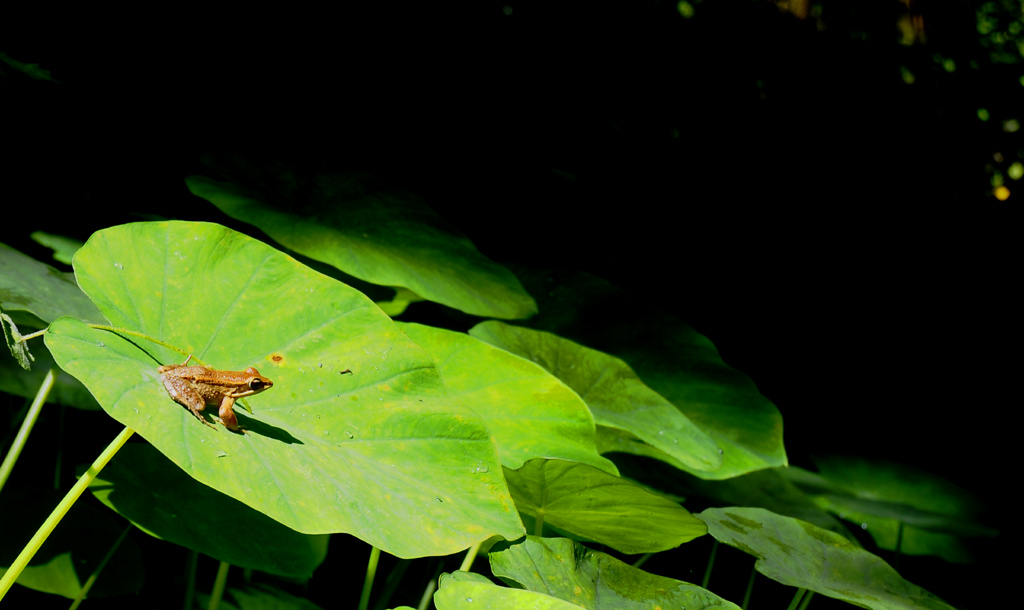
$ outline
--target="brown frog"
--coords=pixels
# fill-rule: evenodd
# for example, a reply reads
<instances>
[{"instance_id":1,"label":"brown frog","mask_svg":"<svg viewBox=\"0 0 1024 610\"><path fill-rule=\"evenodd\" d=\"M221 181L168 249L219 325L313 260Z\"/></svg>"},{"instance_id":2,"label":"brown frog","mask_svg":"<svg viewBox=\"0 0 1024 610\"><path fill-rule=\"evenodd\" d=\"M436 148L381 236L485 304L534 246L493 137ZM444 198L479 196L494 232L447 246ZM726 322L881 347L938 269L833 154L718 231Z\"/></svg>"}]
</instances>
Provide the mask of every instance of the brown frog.
<instances>
[{"instance_id":1,"label":"brown frog","mask_svg":"<svg viewBox=\"0 0 1024 610\"><path fill-rule=\"evenodd\" d=\"M201 414L206 405L219 405L219 421L230 430L244 433L244 429L239 426L232 408L236 399L257 394L274 386L270 379L260 375L256 368L250 367L241 372L231 371L220 371L204 366L186 366L192 357L190 354L184 363L161 366L157 368L167 392L173 400L186 407L203 423L214 428Z\"/></svg>"}]
</instances>

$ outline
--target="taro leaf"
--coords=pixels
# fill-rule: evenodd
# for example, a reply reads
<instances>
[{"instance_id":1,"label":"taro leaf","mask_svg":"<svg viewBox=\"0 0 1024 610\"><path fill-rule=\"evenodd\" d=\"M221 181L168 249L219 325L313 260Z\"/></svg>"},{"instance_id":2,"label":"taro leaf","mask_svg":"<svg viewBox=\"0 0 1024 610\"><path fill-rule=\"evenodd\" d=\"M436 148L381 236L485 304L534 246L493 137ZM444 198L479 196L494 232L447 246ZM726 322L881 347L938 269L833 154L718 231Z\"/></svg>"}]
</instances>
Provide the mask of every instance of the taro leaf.
<instances>
[{"instance_id":1,"label":"taro leaf","mask_svg":"<svg viewBox=\"0 0 1024 610\"><path fill-rule=\"evenodd\" d=\"M53 250L53 258L58 261L68 265L71 264L74 253L84 244L78 240L59 235L38 231L30 234L31 239L40 244Z\"/></svg>"},{"instance_id":2,"label":"taro leaf","mask_svg":"<svg viewBox=\"0 0 1024 610\"><path fill-rule=\"evenodd\" d=\"M644 572L606 554L592 551L574 541L562 538L543 538L528 536L521 542L516 542L503 551L492 551L488 556L493 574L511 584L569 602L579 607L595 610L623 610L659 608L686 610L739 609L736 605L696 585Z\"/></svg>"},{"instance_id":3,"label":"taro leaf","mask_svg":"<svg viewBox=\"0 0 1024 610\"><path fill-rule=\"evenodd\" d=\"M518 509L522 512L570 534L601 543L627 554L658 552L676 547L706 533L704 524L679 505L632 482L583 464L558 460L533 459L517 470L505 470L510 491Z\"/></svg>"},{"instance_id":4,"label":"taro leaf","mask_svg":"<svg viewBox=\"0 0 1024 610\"><path fill-rule=\"evenodd\" d=\"M804 484L805 492L813 494L818 506L866 529L880 548L895 551L899 540L899 552L908 555L936 555L952 562L966 562L972 559L962 538L997 535L996 531L978 524L974 519L983 507L978 499L945 479L926 471L882 460L832 456L813 459L820 472L817 485ZM808 481L813 475L806 473L799 480Z\"/></svg>"},{"instance_id":5,"label":"taro leaf","mask_svg":"<svg viewBox=\"0 0 1024 610\"><path fill-rule=\"evenodd\" d=\"M230 564L292 578L309 578L325 557L327 537L301 534L225 495L195 481L148 444L130 443L122 448L90 485L90 489L99 500L147 533Z\"/></svg>"},{"instance_id":6,"label":"taro leaf","mask_svg":"<svg viewBox=\"0 0 1024 610\"><path fill-rule=\"evenodd\" d=\"M22 370L12 359L0 357L0 390L26 398L33 398L38 391L42 382L48 371L56 366L46 346L41 345L35 350L34 367L31 371ZM57 378L46 400L47 404L61 404L85 410L100 410L100 406L93 397L79 381L57 367Z\"/></svg>"},{"instance_id":7,"label":"taro leaf","mask_svg":"<svg viewBox=\"0 0 1024 610\"><path fill-rule=\"evenodd\" d=\"M82 588L128 525L104 509L82 502L75 504L50 535L17 579L18 583L29 588L70 598L76 598ZM62 500L63 494L51 490L29 491L5 490L0 506L0 523L4 524L0 545L0 574L4 573L31 538L50 512ZM122 541L96 580L86 597L95 598L138 592L143 582L143 563L141 550L129 535Z\"/></svg>"},{"instance_id":8,"label":"taro leaf","mask_svg":"<svg viewBox=\"0 0 1024 610\"><path fill-rule=\"evenodd\" d=\"M401 558L449 554L496 534L515 539L524 531L506 489L495 449L482 420L449 398L429 356L416 346L365 295L315 272L262 243L215 224L166 222L123 225L95 233L73 260L79 282L116 326L127 328L185 350L216 369L238 371L256 365L276 384L267 392L248 398L255 414L238 413L246 435L206 426L168 397L155 366L180 361L180 354L140 338L90 328L76 321L62 318L50 326L45 340L59 365L84 383L111 417L136 431L191 476L298 531L309 534L347 532Z\"/></svg>"},{"instance_id":9,"label":"taro leaf","mask_svg":"<svg viewBox=\"0 0 1024 610\"><path fill-rule=\"evenodd\" d=\"M594 420L586 406L574 392L537 365L465 334L414 324L398 324L400 328L433 357L451 395L483 418L494 437L502 465L508 468L519 468L527 460L538 457L565 459L588 464L613 474L618 474L614 464L599 455L594 446Z\"/></svg>"},{"instance_id":10,"label":"taro leaf","mask_svg":"<svg viewBox=\"0 0 1024 610\"><path fill-rule=\"evenodd\" d=\"M60 272L49 265L39 262L0 242L0 310L8 312L22 311L33 315L45 325L62 316L71 316L85 321L105 324L106 320L97 308L79 288L73 274Z\"/></svg>"},{"instance_id":11,"label":"taro leaf","mask_svg":"<svg viewBox=\"0 0 1024 610\"><path fill-rule=\"evenodd\" d=\"M583 346L550 333L509 325L496 321L487 321L477 325L468 332L473 336L538 364L574 390L588 405L598 425L626 432L669 455L690 471L711 471L721 466L722 458L714 441L673 405L645 385L625 362L613 356Z\"/></svg>"},{"instance_id":12,"label":"taro leaf","mask_svg":"<svg viewBox=\"0 0 1024 610\"><path fill-rule=\"evenodd\" d=\"M327 263L354 277L379 285L407 288L424 299L437 302L474 315L507 319L524 318L536 313L536 304L509 270L482 255L471 242L414 195L361 174L343 173L310 175L308 189L292 190L275 197L272 193L251 191L230 182L221 182L200 175L185 179L192 193L211 202L229 216L257 226L276 241L301 254ZM275 169L285 174L282 180L288 181L290 170Z\"/></svg>"},{"instance_id":13,"label":"taro leaf","mask_svg":"<svg viewBox=\"0 0 1024 610\"><path fill-rule=\"evenodd\" d=\"M603 280L585 273L524 271L516 272L526 288L538 301L540 314L525 324L531 327L545 330L623 359L646 385L673 404L695 424L709 434L722 451L723 465L714 471L686 469L704 479L724 479L765 468L785 465L787 460L782 440L782 418L776 407L761 394L751 379L725 364L712 343L683 322L638 297L629 295ZM621 443L619 450L634 453L630 443Z\"/></svg>"},{"instance_id":14,"label":"taro leaf","mask_svg":"<svg viewBox=\"0 0 1024 610\"><path fill-rule=\"evenodd\" d=\"M432 597L437 610L477 610L484 608L492 610L578 610L578 606L545 594L498 586L489 582L480 582L476 580L461 580L450 578L442 579L438 590Z\"/></svg>"},{"instance_id":15,"label":"taro leaf","mask_svg":"<svg viewBox=\"0 0 1024 610\"><path fill-rule=\"evenodd\" d=\"M925 590L905 580L882 559L854 545L841 536L796 519L781 516L760 508L741 508L707 509L697 515L707 523L709 532L718 541L740 549L757 557L755 568L767 577L789 586L800 587L862 607L877 610L912 609L953 610L950 606Z\"/></svg>"}]
</instances>

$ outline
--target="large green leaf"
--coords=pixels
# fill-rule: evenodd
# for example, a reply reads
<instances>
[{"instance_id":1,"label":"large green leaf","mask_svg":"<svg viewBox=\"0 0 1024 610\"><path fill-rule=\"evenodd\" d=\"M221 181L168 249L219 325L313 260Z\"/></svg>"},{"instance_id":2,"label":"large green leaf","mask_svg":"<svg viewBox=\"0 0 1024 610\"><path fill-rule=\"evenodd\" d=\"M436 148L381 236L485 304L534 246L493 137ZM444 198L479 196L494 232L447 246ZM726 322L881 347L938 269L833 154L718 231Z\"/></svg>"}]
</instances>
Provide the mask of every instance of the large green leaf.
<instances>
[{"instance_id":1,"label":"large green leaf","mask_svg":"<svg viewBox=\"0 0 1024 610\"><path fill-rule=\"evenodd\" d=\"M978 524L974 518L983 510L980 500L943 478L925 471L893 462L852 457L829 456L814 459L820 471L819 476L796 468L786 473L789 478L813 497L818 506L856 524L869 533L880 548L910 555L936 555L953 562L966 562L972 559L962 538L997 535L996 531Z\"/></svg>"},{"instance_id":2,"label":"large green leaf","mask_svg":"<svg viewBox=\"0 0 1024 610\"><path fill-rule=\"evenodd\" d=\"M506 319L524 318L536 313L536 304L509 270L484 257L466 237L445 221L416 196L359 173L301 175L280 167L264 169L263 175L277 173L289 187L271 193L264 182L260 191L196 175L185 180L192 193L213 203L226 214L260 228L278 242L306 256L327 263L352 276L379 285L407 288L424 298L476 315Z\"/></svg>"},{"instance_id":3,"label":"large green leaf","mask_svg":"<svg viewBox=\"0 0 1024 610\"><path fill-rule=\"evenodd\" d=\"M769 578L790 586L805 588L858 606L875 610L913 609L952 610L950 606L923 589L906 581L891 567L880 558L854 545L839 535L799 520L781 516L760 508L734 508L708 509L697 515L707 523L709 532L718 541L740 549L757 557L755 568Z\"/></svg>"},{"instance_id":4,"label":"large green leaf","mask_svg":"<svg viewBox=\"0 0 1024 610\"><path fill-rule=\"evenodd\" d=\"M51 266L35 260L0 242L0 309L9 313L19 311L35 316L44 325L62 316L69 316L90 322L107 323L102 314L78 287L72 274L61 272Z\"/></svg>"},{"instance_id":5,"label":"large green leaf","mask_svg":"<svg viewBox=\"0 0 1024 610\"><path fill-rule=\"evenodd\" d=\"M25 587L70 598L76 598L88 579L103 562L104 558L128 525L107 510L85 503L77 503L63 518L19 576L17 582ZM64 494L51 490L5 490L0 503L0 521L3 532L0 537L0 574L4 573ZM88 594L90 598L114 596L138 591L143 583L142 551L130 536L123 540L100 573Z\"/></svg>"},{"instance_id":6,"label":"large green leaf","mask_svg":"<svg viewBox=\"0 0 1024 610\"><path fill-rule=\"evenodd\" d=\"M325 557L327 537L301 534L238 501L197 482L148 444L131 443L122 448L90 485L90 489L99 500L148 533L230 564L288 577L308 578Z\"/></svg>"},{"instance_id":7,"label":"large green leaf","mask_svg":"<svg viewBox=\"0 0 1024 610\"><path fill-rule=\"evenodd\" d=\"M681 321L637 296L627 294L603 280L585 273L538 272L522 270L517 273L527 290L537 299L541 313L525 324L534 328L545 330L623 359L646 385L673 404L695 424L707 433L722 451L722 466L714 470L694 470L681 463L677 464L702 478L724 479L765 468L785 465L787 461L782 439L782 418L776 407L759 392L751 379L726 365L711 342ZM652 451L638 450L639 444L628 439L604 448L673 460L672 456L656 448Z\"/></svg>"},{"instance_id":8,"label":"large green leaf","mask_svg":"<svg viewBox=\"0 0 1024 610\"><path fill-rule=\"evenodd\" d=\"M623 553L649 553L671 549L706 533L706 526L677 503L653 493L626 479L614 476L587 465L561 460L532 459L517 470L506 469L506 478L517 507L521 512L570 534L607 545Z\"/></svg>"},{"instance_id":9,"label":"large green leaf","mask_svg":"<svg viewBox=\"0 0 1024 610\"><path fill-rule=\"evenodd\" d=\"M220 370L240 370L256 365L275 382L271 390L249 399L255 414L238 413L247 435L207 427L168 397L155 366L179 361L180 354L138 338L94 329L64 318L51 325L45 339L59 365L82 381L112 417L135 430L192 477L305 534L349 532L394 555L409 557L452 553L495 534L514 539L523 533L503 479L496 451L480 418L449 398L430 358L361 293L315 272L262 243L214 224L170 222L123 225L95 233L73 259L79 283L113 323L179 347Z\"/></svg>"},{"instance_id":10,"label":"large green leaf","mask_svg":"<svg viewBox=\"0 0 1024 610\"><path fill-rule=\"evenodd\" d=\"M537 363L575 391L588 405L597 424L626 432L677 460L689 471L711 471L721 466L722 460L718 447L708 435L695 425L677 408L644 384L626 363L617 358L550 333L510 325L495 321L487 321L474 326L468 333L486 342Z\"/></svg>"},{"instance_id":11,"label":"large green leaf","mask_svg":"<svg viewBox=\"0 0 1024 610\"><path fill-rule=\"evenodd\" d=\"M499 578L527 590L570 602L576 607L598 610L646 610L652 608L669 608L681 610L739 610L738 606L700 587L685 582L651 574L635 568L606 554L592 551L571 540L560 538L542 538L527 536L522 542L518 542L501 551L491 552L488 556L492 571Z\"/></svg>"},{"instance_id":12,"label":"large green leaf","mask_svg":"<svg viewBox=\"0 0 1024 610\"><path fill-rule=\"evenodd\" d=\"M588 464L616 475L615 465L599 455L594 446L594 420L587 407L574 392L537 365L465 334L416 324L399 323L398 326L433 357L451 395L482 417L494 437L503 466L515 469L531 458L541 457L565 459Z\"/></svg>"}]
</instances>

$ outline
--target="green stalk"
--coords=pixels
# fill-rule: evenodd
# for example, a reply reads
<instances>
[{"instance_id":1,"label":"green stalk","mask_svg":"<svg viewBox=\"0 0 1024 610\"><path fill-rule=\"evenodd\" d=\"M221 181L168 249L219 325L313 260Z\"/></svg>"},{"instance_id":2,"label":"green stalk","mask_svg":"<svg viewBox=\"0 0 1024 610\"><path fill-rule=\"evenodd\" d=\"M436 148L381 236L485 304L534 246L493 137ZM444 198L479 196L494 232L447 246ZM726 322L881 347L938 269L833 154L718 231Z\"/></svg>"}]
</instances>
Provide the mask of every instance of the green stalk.
<instances>
[{"instance_id":1,"label":"green stalk","mask_svg":"<svg viewBox=\"0 0 1024 610\"><path fill-rule=\"evenodd\" d=\"M133 526L130 523L119 536L113 544L82 587L78 595L73 602L69 610L76 610L83 600L113 555L131 530Z\"/></svg>"},{"instance_id":2,"label":"green stalk","mask_svg":"<svg viewBox=\"0 0 1024 610\"><path fill-rule=\"evenodd\" d=\"M222 561L219 566L209 603L208 610L217 610L225 589L229 569L232 565Z\"/></svg>"},{"instance_id":3,"label":"green stalk","mask_svg":"<svg viewBox=\"0 0 1024 610\"><path fill-rule=\"evenodd\" d=\"M0 468L0 490L1 492L20 454L48 396L54 384L56 376L56 368L51 368L46 375L15 438L9 451Z\"/></svg>"},{"instance_id":4,"label":"green stalk","mask_svg":"<svg viewBox=\"0 0 1024 610\"><path fill-rule=\"evenodd\" d=\"M798 588L787 610L796 610L802 599L807 591L805 588Z\"/></svg>"},{"instance_id":5,"label":"green stalk","mask_svg":"<svg viewBox=\"0 0 1024 610\"><path fill-rule=\"evenodd\" d=\"M28 563L63 517L107 463L134 433L133 429L126 427L102 453L76 483L57 506L0 579L0 599L1 601Z\"/></svg>"},{"instance_id":6,"label":"green stalk","mask_svg":"<svg viewBox=\"0 0 1024 610\"><path fill-rule=\"evenodd\" d=\"M719 542L714 539L707 566L702 583L702 588L707 589L715 559Z\"/></svg>"},{"instance_id":7,"label":"green stalk","mask_svg":"<svg viewBox=\"0 0 1024 610\"><path fill-rule=\"evenodd\" d=\"M372 545L363 587L358 607L358 610L367 610L373 583L380 556L380 549Z\"/></svg>"},{"instance_id":8,"label":"green stalk","mask_svg":"<svg viewBox=\"0 0 1024 610\"><path fill-rule=\"evenodd\" d=\"M466 572L470 571L473 563L479 552L481 545L480 541L469 549L459 569L461 571Z\"/></svg>"}]
</instances>

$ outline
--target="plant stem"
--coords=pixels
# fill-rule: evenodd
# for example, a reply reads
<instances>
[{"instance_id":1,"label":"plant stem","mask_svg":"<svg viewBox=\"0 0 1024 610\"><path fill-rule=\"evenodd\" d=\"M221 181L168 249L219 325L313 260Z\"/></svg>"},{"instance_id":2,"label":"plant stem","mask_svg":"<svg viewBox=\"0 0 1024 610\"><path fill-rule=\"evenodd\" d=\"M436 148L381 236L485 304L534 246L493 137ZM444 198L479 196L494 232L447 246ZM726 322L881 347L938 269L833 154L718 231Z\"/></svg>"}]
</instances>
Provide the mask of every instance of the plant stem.
<instances>
[{"instance_id":1,"label":"plant stem","mask_svg":"<svg viewBox=\"0 0 1024 610\"><path fill-rule=\"evenodd\" d=\"M816 592L813 591L807 591L806 595L803 598L798 610L806 610L810 602L813 598Z\"/></svg>"},{"instance_id":2,"label":"plant stem","mask_svg":"<svg viewBox=\"0 0 1024 610\"><path fill-rule=\"evenodd\" d=\"M89 327L102 330L129 335L141 338L151 342L162 346L179 353L184 356L190 355L179 348L162 341L139 332L128 329L96 324L88 324ZM195 358L200 365L202 362Z\"/></svg>"},{"instance_id":3,"label":"plant stem","mask_svg":"<svg viewBox=\"0 0 1024 610\"><path fill-rule=\"evenodd\" d=\"M366 610L368 607L372 586L380 555L380 548L372 546L363 587L358 607L358 610Z\"/></svg>"},{"instance_id":4,"label":"plant stem","mask_svg":"<svg viewBox=\"0 0 1024 610\"><path fill-rule=\"evenodd\" d=\"M756 562L751 566L751 572L746 591L741 606L742 609L745 610L749 607L749 602L752 595L752 591L756 576L757 573L755 568Z\"/></svg>"},{"instance_id":5,"label":"plant stem","mask_svg":"<svg viewBox=\"0 0 1024 610\"><path fill-rule=\"evenodd\" d=\"M798 588L787 610L796 610L796 609L807 590L804 588Z\"/></svg>"},{"instance_id":6,"label":"plant stem","mask_svg":"<svg viewBox=\"0 0 1024 610\"><path fill-rule=\"evenodd\" d=\"M481 542L478 542L469 549L459 569L460 571L469 572L481 546Z\"/></svg>"},{"instance_id":7,"label":"plant stem","mask_svg":"<svg viewBox=\"0 0 1024 610\"><path fill-rule=\"evenodd\" d=\"M131 530L133 525L129 524L119 536L113 544L82 587L78 595L68 610L76 610L83 600L113 555Z\"/></svg>"},{"instance_id":8,"label":"plant stem","mask_svg":"<svg viewBox=\"0 0 1024 610\"><path fill-rule=\"evenodd\" d=\"M222 598L225 587L229 569L231 564L221 561L219 566L208 607L208 610L216 610Z\"/></svg>"},{"instance_id":9,"label":"plant stem","mask_svg":"<svg viewBox=\"0 0 1024 610\"><path fill-rule=\"evenodd\" d=\"M29 410L13 442L11 447L0 468L0 491L1 491L15 464L20 454L48 396L54 384L56 376L56 368L51 368L44 378Z\"/></svg>"},{"instance_id":10,"label":"plant stem","mask_svg":"<svg viewBox=\"0 0 1024 610\"><path fill-rule=\"evenodd\" d=\"M708 563L702 583L701 587L707 589L715 559L717 550L719 544L718 540L714 540Z\"/></svg>"},{"instance_id":11,"label":"plant stem","mask_svg":"<svg viewBox=\"0 0 1024 610\"><path fill-rule=\"evenodd\" d=\"M80 478L57 506L0 579L0 599L1 601L28 563L63 517L107 463L134 433L133 429L126 427L107 447Z\"/></svg>"},{"instance_id":12,"label":"plant stem","mask_svg":"<svg viewBox=\"0 0 1024 610\"><path fill-rule=\"evenodd\" d=\"M190 550L188 555L186 568L187 574L185 597L183 605L183 610L193 610L194 605L193 602L195 594L195 589L196 571L198 560L198 552L194 550Z\"/></svg>"}]
</instances>

